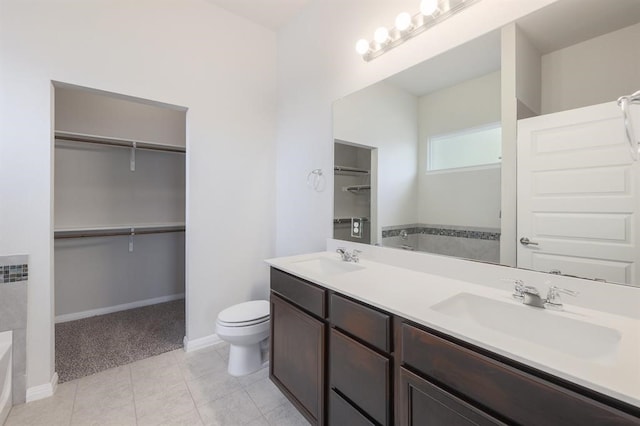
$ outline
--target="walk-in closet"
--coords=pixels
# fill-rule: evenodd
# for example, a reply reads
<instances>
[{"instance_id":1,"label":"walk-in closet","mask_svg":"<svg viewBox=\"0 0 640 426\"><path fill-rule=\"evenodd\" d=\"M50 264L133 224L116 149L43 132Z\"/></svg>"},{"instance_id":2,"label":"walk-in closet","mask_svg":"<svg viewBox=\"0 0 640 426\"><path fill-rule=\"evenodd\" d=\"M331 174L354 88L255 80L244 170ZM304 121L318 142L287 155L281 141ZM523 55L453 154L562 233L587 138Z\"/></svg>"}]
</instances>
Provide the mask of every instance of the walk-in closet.
<instances>
[{"instance_id":1,"label":"walk-in closet","mask_svg":"<svg viewBox=\"0 0 640 426\"><path fill-rule=\"evenodd\" d=\"M335 139L334 150L334 216L333 227L335 239L358 242L366 244L372 243L371 229L372 215L372 149L341 141Z\"/></svg>"},{"instance_id":2,"label":"walk-in closet","mask_svg":"<svg viewBox=\"0 0 640 426\"><path fill-rule=\"evenodd\" d=\"M56 350L56 369L62 382L181 347L185 331L185 202L186 108L64 84L56 83L54 87L54 115L55 137L54 162L54 238Z\"/></svg>"}]
</instances>

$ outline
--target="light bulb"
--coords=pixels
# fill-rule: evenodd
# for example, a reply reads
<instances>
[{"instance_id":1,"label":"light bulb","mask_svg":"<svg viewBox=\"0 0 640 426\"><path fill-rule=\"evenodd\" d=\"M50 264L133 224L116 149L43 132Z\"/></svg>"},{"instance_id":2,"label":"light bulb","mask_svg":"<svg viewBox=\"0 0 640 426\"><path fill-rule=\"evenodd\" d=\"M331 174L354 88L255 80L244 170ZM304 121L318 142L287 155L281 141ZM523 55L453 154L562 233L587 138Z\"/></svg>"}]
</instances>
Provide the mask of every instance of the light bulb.
<instances>
[{"instance_id":1,"label":"light bulb","mask_svg":"<svg viewBox=\"0 0 640 426\"><path fill-rule=\"evenodd\" d=\"M396 17L395 22L395 26L398 30L402 32L405 31L410 28L412 21L411 16L410 14L406 12L402 12Z\"/></svg>"},{"instance_id":2,"label":"light bulb","mask_svg":"<svg viewBox=\"0 0 640 426\"><path fill-rule=\"evenodd\" d=\"M370 45L369 47L369 42L365 39L362 39L358 40L355 46L356 51L359 55L363 55L367 53L369 51Z\"/></svg>"},{"instance_id":3,"label":"light bulb","mask_svg":"<svg viewBox=\"0 0 640 426\"><path fill-rule=\"evenodd\" d=\"M422 0L420 6L420 12L424 15L432 15L438 8L438 0Z\"/></svg>"},{"instance_id":4,"label":"light bulb","mask_svg":"<svg viewBox=\"0 0 640 426\"><path fill-rule=\"evenodd\" d=\"M386 27L380 27L374 31L374 39L378 44L382 44L386 42L387 41L389 37L389 33Z\"/></svg>"}]
</instances>

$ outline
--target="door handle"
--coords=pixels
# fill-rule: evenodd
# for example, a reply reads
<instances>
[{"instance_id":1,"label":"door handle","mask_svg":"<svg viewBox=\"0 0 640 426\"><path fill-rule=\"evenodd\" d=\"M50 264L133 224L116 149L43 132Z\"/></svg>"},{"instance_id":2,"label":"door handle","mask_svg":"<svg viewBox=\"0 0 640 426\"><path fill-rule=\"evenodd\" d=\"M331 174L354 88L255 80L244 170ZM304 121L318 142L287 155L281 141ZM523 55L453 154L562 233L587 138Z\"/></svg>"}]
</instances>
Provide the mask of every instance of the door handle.
<instances>
[{"instance_id":1,"label":"door handle","mask_svg":"<svg viewBox=\"0 0 640 426\"><path fill-rule=\"evenodd\" d=\"M531 245L536 246L540 245L539 244L539 243L531 241L528 237L523 237L519 240L522 245L527 246Z\"/></svg>"}]
</instances>

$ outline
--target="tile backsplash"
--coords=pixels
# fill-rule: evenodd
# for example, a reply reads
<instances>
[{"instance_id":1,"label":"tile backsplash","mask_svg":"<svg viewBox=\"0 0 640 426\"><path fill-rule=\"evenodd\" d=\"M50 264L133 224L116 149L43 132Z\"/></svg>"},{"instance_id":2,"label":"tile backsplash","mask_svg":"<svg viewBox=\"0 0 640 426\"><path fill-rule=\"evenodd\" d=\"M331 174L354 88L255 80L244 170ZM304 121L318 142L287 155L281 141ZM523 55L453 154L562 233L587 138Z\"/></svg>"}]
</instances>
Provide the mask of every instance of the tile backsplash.
<instances>
[{"instance_id":1,"label":"tile backsplash","mask_svg":"<svg viewBox=\"0 0 640 426\"><path fill-rule=\"evenodd\" d=\"M495 263L500 263L500 229L455 226L447 225L409 224L397 226L382 227L382 246L391 247L407 250L425 252Z\"/></svg>"},{"instance_id":2,"label":"tile backsplash","mask_svg":"<svg viewBox=\"0 0 640 426\"><path fill-rule=\"evenodd\" d=\"M24 263L19 264L4 264L0 265L0 284L7 283L11 283L24 281L28 280L28 264Z\"/></svg>"},{"instance_id":3,"label":"tile backsplash","mask_svg":"<svg viewBox=\"0 0 640 426\"><path fill-rule=\"evenodd\" d=\"M457 226L436 225L414 224L407 225L383 227L382 232L382 238L399 236L403 229L408 235L415 234L438 235L460 238L465 238L500 241L500 230Z\"/></svg>"},{"instance_id":4,"label":"tile backsplash","mask_svg":"<svg viewBox=\"0 0 640 426\"><path fill-rule=\"evenodd\" d=\"M26 399L26 338L27 316L28 264L28 255L13 255L9 256L0 256L0 332L12 330L12 392L14 405L24 403Z\"/></svg>"}]
</instances>

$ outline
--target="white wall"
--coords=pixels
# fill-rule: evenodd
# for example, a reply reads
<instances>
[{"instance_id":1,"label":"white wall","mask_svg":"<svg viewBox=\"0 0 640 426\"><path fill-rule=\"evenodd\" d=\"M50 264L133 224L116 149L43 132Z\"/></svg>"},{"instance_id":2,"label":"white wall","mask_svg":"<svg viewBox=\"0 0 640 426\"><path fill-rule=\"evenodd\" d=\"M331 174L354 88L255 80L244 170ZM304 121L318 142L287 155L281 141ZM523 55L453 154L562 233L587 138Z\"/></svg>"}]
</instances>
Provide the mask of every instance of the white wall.
<instances>
[{"instance_id":1,"label":"white wall","mask_svg":"<svg viewBox=\"0 0 640 426\"><path fill-rule=\"evenodd\" d=\"M374 31L380 25L391 25L396 15L404 9L414 14L418 9L418 2L413 0L383 1L369 1L364 8L362 0L312 0L297 18L278 33L278 63L279 71L277 173L277 253L283 255L324 249L326 238L331 235L332 221L332 191L317 193L306 187L305 178L310 170L317 168L331 170L333 160L332 151L332 125L331 104L337 99L497 28L554 1L550 0L515 1L511 0L485 0L378 58L367 63L354 52L354 43L361 37L371 38Z\"/></svg>"},{"instance_id":2,"label":"white wall","mask_svg":"<svg viewBox=\"0 0 640 426\"><path fill-rule=\"evenodd\" d=\"M525 33L516 26L515 57L516 96L518 100L525 108L532 113L536 115L540 114L541 108L541 54L528 38Z\"/></svg>"},{"instance_id":3,"label":"white wall","mask_svg":"<svg viewBox=\"0 0 640 426\"><path fill-rule=\"evenodd\" d=\"M636 24L542 56L542 113L544 114L612 101L623 95L628 95L640 89L640 24Z\"/></svg>"},{"instance_id":4,"label":"white wall","mask_svg":"<svg viewBox=\"0 0 640 426\"><path fill-rule=\"evenodd\" d=\"M268 270L261 260L273 255L274 177L276 34L201 0L96 0L88 2L69 0L0 0L0 199L12 201L0 203L0 253L29 253L30 259L28 330L28 387L47 384L54 370L53 334L52 143L52 80L188 107L187 120L187 285L187 336L190 341L214 334L216 314L227 305L267 294ZM306 222L304 228L311 229L315 224ZM303 186L306 173L298 179Z\"/></svg>"},{"instance_id":5,"label":"white wall","mask_svg":"<svg viewBox=\"0 0 640 426\"><path fill-rule=\"evenodd\" d=\"M417 218L417 98L412 95L385 82L381 82L337 101L333 104L334 136L338 139L377 148L377 203L373 208L377 210L378 227L415 223ZM380 235L380 229L371 232Z\"/></svg>"},{"instance_id":6,"label":"white wall","mask_svg":"<svg viewBox=\"0 0 640 426\"><path fill-rule=\"evenodd\" d=\"M55 89L55 130L152 142L162 144L185 146L186 130L186 112L184 108L154 104L150 104L141 100L128 98L61 85L57 85Z\"/></svg>"},{"instance_id":7,"label":"white wall","mask_svg":"<svg viewBox=\"0 0 640 426\"><path fill-rule=\"evenodd\" d=\"M426 173L427 154L428 150L427 144L430 137L501 121L501 80L499 71L437 91L419 98L418 106L419 116L419 188L418 223L437 225L450 225L492 228L500 228L500 166L472 170Z\"/></svg>"}]
</instances>

